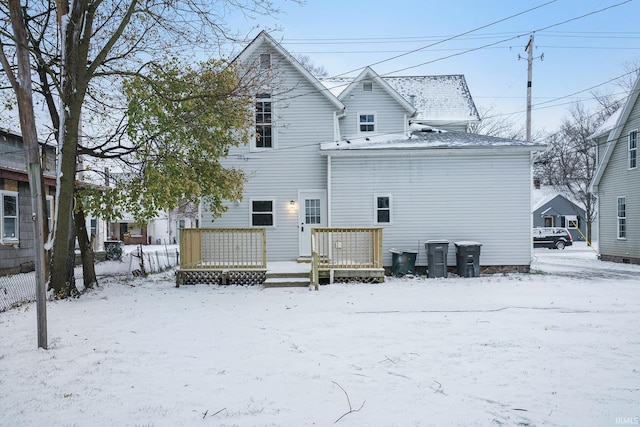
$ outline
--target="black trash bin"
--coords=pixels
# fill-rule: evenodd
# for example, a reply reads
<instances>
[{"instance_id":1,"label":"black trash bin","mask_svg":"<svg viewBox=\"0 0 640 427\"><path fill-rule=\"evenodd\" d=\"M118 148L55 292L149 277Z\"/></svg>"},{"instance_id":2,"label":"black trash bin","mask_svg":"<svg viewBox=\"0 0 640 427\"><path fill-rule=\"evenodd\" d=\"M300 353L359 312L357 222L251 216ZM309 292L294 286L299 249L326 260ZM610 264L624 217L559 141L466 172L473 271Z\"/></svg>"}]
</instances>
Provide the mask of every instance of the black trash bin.
<instances>
[{"instance_id":1,"label":"black trash bin","mask_svg":"<svg viewBox=\"0 0 640 427\"><path fill-rule=\"evenodd\" d=\"M480 251L482 244L478 242L470 241L461 241L459 242L455 242L456 250L456 256L458 275L462 277L478 277L480 273L479 261Z\"/></svg>"},{"instance_id":2,"label":"black trash bin","mask_svg":"<svg viewBox=\"0 0 640 427\"><path fill-rule=\"evenodd\" d=\"M406 250L391 249L390 251L392 255L392 274L395 276L402 276L408 274L412 274L415 272L415 268L417 253L416 251Z\"/></svg>"},{"instance_id":3,"label":"black trash bin","mask_svg":"<svg viewBox=\"0 0 640 427\"><path fill-rule=\"evenodd\" d=\"M447 277L448 272L447 259L449 241L445 240L429 240L425 242L425 248L427 253L428 267L428 278Z\"/></svg>"}]
</instances>

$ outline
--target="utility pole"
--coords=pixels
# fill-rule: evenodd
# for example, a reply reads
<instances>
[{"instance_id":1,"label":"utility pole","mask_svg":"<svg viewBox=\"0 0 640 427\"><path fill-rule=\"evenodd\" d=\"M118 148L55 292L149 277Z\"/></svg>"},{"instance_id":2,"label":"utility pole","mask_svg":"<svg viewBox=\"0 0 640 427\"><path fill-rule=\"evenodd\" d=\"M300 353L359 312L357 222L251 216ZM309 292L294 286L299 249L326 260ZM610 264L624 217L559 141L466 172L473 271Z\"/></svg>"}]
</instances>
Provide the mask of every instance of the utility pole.
<instances>
[{"instance_id":1,"label":"utility pole","mask_svg":"<svg viewBox=\"0 0 640 427\"><path fill-rule=\"evenodd\" d=\"M526 46L524 51L528 53L527 62L528 60L528 70L527 93L527 98L526 121L526 141L531 141L531 110L532 108L531 103L532 81L532 64L534 59L533 55L534 37L534 33L532 33L528 42ZM545 54L541 54L539 58L543 60ZM520 55L518 55L518 59L521 59Z\"/></svg>"},{"instance_id":2,"label":"utility pole","mask_svg":"<svg viewBox=\"0 0 640 427\"><path fill-rule=\"evenodd\" d=\"M44 243L44 213L42 179L39 148L33 107L31 73L30 61L25 23L20 0L9 0L10 17L15 38L17 66L17 76L13 71L3 52L0 58L3 67L15 92L18 105L21 130L28 172L31 195L32 215L34 226L34 242L36 281L37 325L37 339L39 348L47 349L46 293Z\"/></svg>"}]
</instances>

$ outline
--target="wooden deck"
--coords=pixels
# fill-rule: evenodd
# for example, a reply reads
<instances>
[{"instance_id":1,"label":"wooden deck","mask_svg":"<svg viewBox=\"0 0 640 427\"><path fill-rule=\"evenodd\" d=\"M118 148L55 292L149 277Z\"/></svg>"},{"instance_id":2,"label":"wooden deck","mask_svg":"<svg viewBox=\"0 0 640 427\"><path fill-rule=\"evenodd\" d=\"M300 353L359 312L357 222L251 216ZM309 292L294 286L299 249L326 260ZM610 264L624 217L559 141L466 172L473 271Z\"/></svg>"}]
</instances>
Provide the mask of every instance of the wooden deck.
<instances>
[{"instance_id":1,"label":"wooden deck","mask_svg":"<svg viewBox=\"0 0 640 427\"><path fill-rule=\"evenodd\" d=\"M369 282L383 282L385 270L382 265L382 228L313 228L312 233L312 256L307 263L294 261L281 263L267 263L266 242L266 230L262 228L240 228L220 229L210 228L208 229L182 229L180 241L180 265L176 277L176 286L201 283L208 284L263 285L267 287L300 286L312 286L318 290L320 282L328 283L354 281Z\"/></svg>"}]
</instances>

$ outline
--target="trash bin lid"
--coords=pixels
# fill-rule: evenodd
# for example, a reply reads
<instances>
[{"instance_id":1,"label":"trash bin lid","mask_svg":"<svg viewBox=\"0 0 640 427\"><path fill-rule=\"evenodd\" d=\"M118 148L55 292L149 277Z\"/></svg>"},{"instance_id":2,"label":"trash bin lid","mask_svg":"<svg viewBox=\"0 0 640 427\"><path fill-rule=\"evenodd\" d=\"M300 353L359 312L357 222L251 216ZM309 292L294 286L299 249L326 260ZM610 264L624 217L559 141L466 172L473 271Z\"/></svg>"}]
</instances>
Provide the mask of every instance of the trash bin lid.
<instances>
[{"instance_id":1,"label":"trash bin lid","mask_svg":"<svg viewBox=\"0 0 640 427\"><path fill-rule=\"evenodd\" d=\"M444 239L437 240L437 239L435 240L427 240L426 243L431 244L448 244L449 242L448 240Z\"/></svg>"},{"instance_id":2,"label":"trash bin lid","mask_svg":"<svg viewBox=\"0 0 640 427\"><path fill-rule=\"evenodd\" d=\"M388 251L391 253L398 254L402 254L403 251L393 248Z\"/></svg>"},{"instance_id":3,"label":"trash bin lid","mask_svg":"<svg viewBox=\"0 0 640 427\"><path fill-rule=\"evenodd\" d=\"M482 243L474 241L458 241L454 243L457 246L482 246Z\"/></svg>"},{"instance_id":4,"label":"trash bin lid","mask_svg":"<svg viewBox=\"0 0 640 427\"><path fill-rule=\"evenodd\" d=\"M418 252L419 251L411 250L402 250L403 253L417 254Z\"/></svg>"}]
</instances>

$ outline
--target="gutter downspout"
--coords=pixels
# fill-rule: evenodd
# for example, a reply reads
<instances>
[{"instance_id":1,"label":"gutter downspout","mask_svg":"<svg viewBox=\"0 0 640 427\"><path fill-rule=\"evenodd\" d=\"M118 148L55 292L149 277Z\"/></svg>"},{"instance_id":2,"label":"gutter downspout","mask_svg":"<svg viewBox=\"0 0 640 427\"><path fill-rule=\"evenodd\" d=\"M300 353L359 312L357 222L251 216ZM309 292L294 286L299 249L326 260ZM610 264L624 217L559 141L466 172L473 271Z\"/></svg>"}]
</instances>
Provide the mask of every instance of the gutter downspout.
<instances>
[{"instance_id":1,"label":"gutter downspout","mask_svg":"<svg viewBox=\"0 0 640 427\"><path fill-rule=\"evenodd\" d=\"M332 198L332 178L331 180L332 172L332 158L329 154L327 157L327 226L332 228L332 206L331 202Z\"/></svg>"},{"instance_id":2,"label":"gutter downspout","mask_svg":"<svg viewBox=\"0 0 640 427\"><path fill-rule=\"evenodd\" d=\"M331 155L327 155L327 181L326 185L327 189L327 226L330 227L332 226L332 202L331 204L332 196L332 159ZM344 117L348 114L345 107L341 112L334 111L334 141L340 141L340 136L339 119Z\"/></svg>"}]
</instances>

